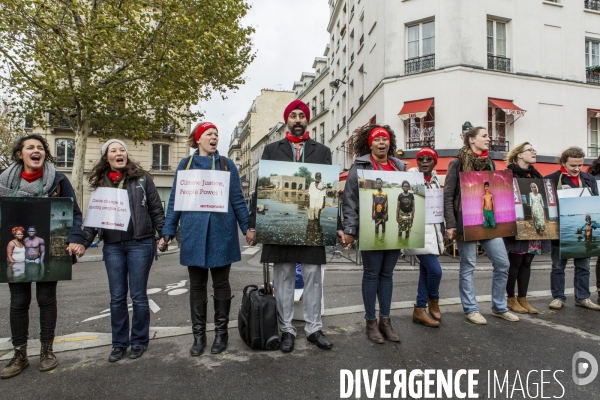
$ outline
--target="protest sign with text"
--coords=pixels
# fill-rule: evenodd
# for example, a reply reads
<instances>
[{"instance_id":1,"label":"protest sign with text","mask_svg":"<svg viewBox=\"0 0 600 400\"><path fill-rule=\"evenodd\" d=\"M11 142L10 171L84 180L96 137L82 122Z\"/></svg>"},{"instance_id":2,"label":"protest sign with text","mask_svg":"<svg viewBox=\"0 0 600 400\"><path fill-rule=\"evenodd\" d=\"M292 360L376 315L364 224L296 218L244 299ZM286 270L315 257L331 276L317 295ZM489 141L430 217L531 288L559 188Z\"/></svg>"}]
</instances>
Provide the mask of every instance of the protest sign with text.
<instances>
[{"instance_id":1,"label":"protest sign with text","mask_svg":"<svg viewBox=\"0 0 600 400\"><path fill-rule=\"evenodd\" d=\"M174 210L179 211L196 211L219 212L228 212L229 202L230 172L211 170L182 170L177 172L177 180Z\"/></svg>"},{"instance_id":2,"label":"protest sign with text","mask_svg":"<svg viewBox=\"0 0 600 400\"><path fill-rule=\"evenodd\" d=\"M426 207L425 216L425 223L430 224L443 223L444 221L443 189L425 189L425 209Z\"/></svg>"},{"instance_id":3,"label":"protest sign with text","mask_svg":"<svg viewBox=\"0 0 600 400\"><path fill-rule=\"evenodd\" d=\"M127 231L131 215L129 200L127 190L123 189L104 187L99 187L92 192L85 219L85 226L94 228L111 229L123 231Z\"/></svg>"}]
</instances>

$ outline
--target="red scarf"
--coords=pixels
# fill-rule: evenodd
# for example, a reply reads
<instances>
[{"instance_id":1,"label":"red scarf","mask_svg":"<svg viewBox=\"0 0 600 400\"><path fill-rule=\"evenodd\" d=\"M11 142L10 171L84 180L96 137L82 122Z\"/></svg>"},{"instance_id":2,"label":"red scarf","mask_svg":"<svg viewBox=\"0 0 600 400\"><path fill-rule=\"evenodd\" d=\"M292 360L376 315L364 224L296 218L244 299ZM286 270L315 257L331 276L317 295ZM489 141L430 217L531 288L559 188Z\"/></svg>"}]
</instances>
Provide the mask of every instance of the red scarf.
<instances>
[{"instance_id":1,"label":"red scarf","mask_svg":"<svg viewBox=\"0 0 600 400\"><path fill-rule=\"evenodd\" d=\"M431 175L427 176L424 175L424 179L425 177L426 182L431 182L432 175L431 177Z\"/></svg>"},{"instance_id":2,"label":"red scarf","mask_svg":"<svg viewBox=\"0 0 600 400\"><path fill-rule=\"evenodd\" d=\"M561 166L560 171L570 179L575 185L575 187L579 187L579 176L575 177L570 176L567 171L563 166Z\"/></svg>"},{"instance_id":3,"label":"red scarf","mask_svg":"<svg viewBox=\"0 0 600 400\"><path fill-rule=\"evenodd\" d=\"M374 169L379 170L379 165L383 171L397 171L389 161L385 163L386 164L376 162L376 161L371 154L370 159L371 157L371 163L374 168Z\"/></svg>"},{"instance_id":4,"label":"red scarf","mask_svg":"<svg viewBox=\"0 0 600 400\"><path fill-rule=\"evenodd\" d=\"M30 183L42 177L43 173L43 168L41 168L33 172L29 173L28 173L23 170L21 173L21 177L27 181L29 183Z\"/></svg>"},{"instance_id":5,"label":"red scarf","mask_svg":"<svg viewBox=\"0 0 600 400\"><path fill-rule=\"evenodd\" d=\"M474 152L472 153L479 157L488 157L489 153L489 151L485 151L480 154L478 154Z\"/></svg>"},{"instance_id":6,"label":"red scarf","mask_svg":"<svg viewBox=\"0 0 600 400\"><path fill-rule=\"evenodd\" d=\"M121 179L122 175L122 173L117 171L109 171L108 174L109 178L115 183L119 181Z\"/></svg>"},{"instance_id":7,"label":"red scarf","mask_svg":"<svg viewBox=\"0 0 600 400\"><path fill-rule=\"evenodd\" d=\"M294 143L298 143L306 141L309 138L310 132L306 132L303 136L299 137L292 135L288 130L286 133L286 137L290 142Z\"/></svg>"}]
</instances>

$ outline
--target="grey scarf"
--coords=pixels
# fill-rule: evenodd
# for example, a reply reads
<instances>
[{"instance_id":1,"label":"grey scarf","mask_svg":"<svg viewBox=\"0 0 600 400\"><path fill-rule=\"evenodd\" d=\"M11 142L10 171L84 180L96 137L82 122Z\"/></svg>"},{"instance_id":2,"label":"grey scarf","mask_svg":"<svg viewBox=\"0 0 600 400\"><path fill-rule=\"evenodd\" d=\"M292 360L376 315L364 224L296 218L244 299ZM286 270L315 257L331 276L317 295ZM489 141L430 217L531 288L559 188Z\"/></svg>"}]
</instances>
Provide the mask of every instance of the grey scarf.
<instances>
[{"instance_id":1,"label":"grey scarf","mask_svg":"<svg viewBox=\"0 0 600 400\"><path fill-rule=\"evenodd\" d=\"M0 175L0 197L11 197L16 184L20 186L15 195L17 197L34 197L38 196L39 187L39 183L37 180L30 183L20 177L23 167L20 163L13 164ZM43 165L43 174L42 178L43 182L43 188L42 197L48 197L51 187L55 177L55 168L51 163L45 162Z\"/></svg>"}]
</instances>

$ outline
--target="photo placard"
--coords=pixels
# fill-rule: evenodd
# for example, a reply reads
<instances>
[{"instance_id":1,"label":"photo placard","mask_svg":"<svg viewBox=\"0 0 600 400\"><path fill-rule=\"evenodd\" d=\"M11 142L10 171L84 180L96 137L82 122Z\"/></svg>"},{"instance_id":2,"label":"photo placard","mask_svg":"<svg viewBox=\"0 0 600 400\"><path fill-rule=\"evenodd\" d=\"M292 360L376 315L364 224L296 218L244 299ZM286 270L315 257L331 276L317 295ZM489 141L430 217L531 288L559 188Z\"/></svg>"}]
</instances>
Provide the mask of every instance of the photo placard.
<instances>
[{"instance_id":1,"label":"photo placard","mask_svg":"<svg viewBox=\"0 0 600 400\"><path fill-rule=\"evenodd\" d=\"M516 240L545 240L558 239L560 235L558 215L558 207L556 193L552 180L548 179L537 179L513 178L513 184L517 230Z\"/></svg>"},{"instance_id":2,"label":"photo placard","mask_svg":"<svg viewBox=\"0 0 600 400\"><path fill-rule=\"evenodd\" d=\"M577 258L582 258L600 256L600 196L588 196L586 197L572 197L560 198L560 214L559 218L560 222L560 254L562 259Z\"/></svg>"}]
</instances>

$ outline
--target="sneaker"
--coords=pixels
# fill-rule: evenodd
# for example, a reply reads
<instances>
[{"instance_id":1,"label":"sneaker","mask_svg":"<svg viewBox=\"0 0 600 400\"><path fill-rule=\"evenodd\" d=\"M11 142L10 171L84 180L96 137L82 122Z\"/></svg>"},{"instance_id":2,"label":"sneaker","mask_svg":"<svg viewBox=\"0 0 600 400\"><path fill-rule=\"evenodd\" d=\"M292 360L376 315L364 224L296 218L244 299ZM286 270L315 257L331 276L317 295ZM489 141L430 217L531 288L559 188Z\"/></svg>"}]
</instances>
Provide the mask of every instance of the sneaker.
<instances>
[{"instance_id":1,"label":"sneaker","mask_svg":"<svg viewBox=\"0 0 600 400\"><path fill-rule=\"evenodd\" d=\"M484 325L487 324L487 320L484 318L480 312L471 312L465 316L468 320L474 324L480 325Z\"/></svg>"},{"instance_id":2,"label":"sneaker","mask_svg":"<svg viewBox=\"0 0 600 400\"><path fill-rule=\"evenodd\" d=\"M588 298L579 302L575 302L575 305L580 307L587 308L591 310L593 310L600 311L600 306L592 301L590 298Z\"/></svg>"},{"instance_id":3,"label":"sneaker","mask_svg":"<svg viewBox=\"0 0 600 400\"><path fill-rule=\"evenodd\" d=\"M561 300L556 298L552 300L549 306L549 308L555 310L559 310L563 308L564 304L565 303Z\"/></svg>"},{"instance_id":4,"label":"sneaker","mask_svg":"<svg viewBox=\"0 0 600 400\"><path fill-rule=\"evenodd\" d=\"M141 357L146 349L144 347L140 346L132 346L131 349L129 356L130 359L136 359Z\"/></svg>"},{"instance_id":5,"label":"sneaker","mask_svg":"<svg viewBox=\"0 0 600 400\"><path fill-rule=\"evenodd\" d=\"M126 352L127 348L113 348L110 354L108 361L111 362L115 362L121 360L124 356Z\"/></svg>"},{"instance_id":6,"label":"sneaker","mask_svg":"<svg viewBox=\"0 0 600 400\"><path fill-rule=\"evenodd\" d=\"M503 319L512 322L517 322L519 321L519 317L518 317L512 313L507 311L507 312L502 313L498 313L492 312L492 315Z\"/></svg>"}]
</instances>

